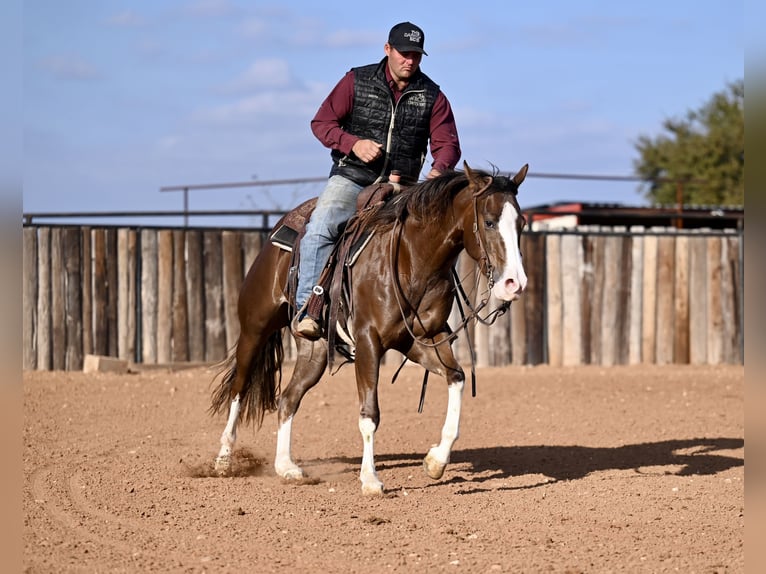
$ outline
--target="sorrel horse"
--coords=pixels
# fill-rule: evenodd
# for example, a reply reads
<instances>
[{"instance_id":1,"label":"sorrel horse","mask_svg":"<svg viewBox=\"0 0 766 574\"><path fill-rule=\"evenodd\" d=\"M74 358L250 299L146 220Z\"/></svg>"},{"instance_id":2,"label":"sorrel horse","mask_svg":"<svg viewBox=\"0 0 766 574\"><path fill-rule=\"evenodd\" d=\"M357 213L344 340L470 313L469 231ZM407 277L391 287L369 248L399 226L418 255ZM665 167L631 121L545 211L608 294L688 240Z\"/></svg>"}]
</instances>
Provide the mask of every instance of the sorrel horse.
<instances>
[{"instance_id":1,"label":"sorrel horse","mask_svg":"<svg viewBox=\"0 0 766 574\"><path fill-rule=\"evenodd\" d=\"M458 433L465 376L450 347L452 332L447 322L456 294L451 272L463 248L478 263L495 298L507 302L517 299L525 288L527 280L520 251L520 235L525 224L517 199L518 188L527 175L527 164L512 178L474 170L464 163L464 170L447 173L405 189L374 211L365 224L372 234L353 265L346 334L355 344L354 362L360 408L358 424L364 443L360 475L363 494L383 494L383 485L376 473L374 459L374 436L380 421L378 398L379 365L386 350L393 349L448 382L448 406L439 444L430 449L423 462L430 478L441 479ZM212 395L211 413L224 413L228 407L228 418L215 466L220 475L229 471L238 422L243 420L261 425L266 411L279 411L275 471L285 479L303 479L304 471L292 460L291 431L294 417L306 392L317 384L328 365L328 339L312 342L296 337L297 357L290 383L281 391L282 329L288 326L291 313L287 293L288 276L291 272L291 253L267 242L254 261L240 291L238 308L241 331L235 352L228 360L229 369Z\"/></svg>"}]
</instances>

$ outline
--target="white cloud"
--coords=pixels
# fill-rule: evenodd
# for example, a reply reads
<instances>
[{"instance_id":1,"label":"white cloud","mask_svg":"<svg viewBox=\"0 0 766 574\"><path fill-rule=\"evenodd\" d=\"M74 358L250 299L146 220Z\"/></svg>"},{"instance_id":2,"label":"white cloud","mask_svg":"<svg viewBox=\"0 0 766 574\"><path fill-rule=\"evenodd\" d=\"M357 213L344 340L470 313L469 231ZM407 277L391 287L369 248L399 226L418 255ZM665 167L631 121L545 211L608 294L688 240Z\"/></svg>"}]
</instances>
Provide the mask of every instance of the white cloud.
<instances>
[{"instance_id":1,"label":"white cloud","mask_svg":"<svg viewBox=\"0 0 766 574\"><path fill-rule=\"evenodd\" d=\"M270 24L266 20L258 18L249 18L243 22L239 27L240 33L246 37L258 39L263 38L269 34Z\"/></svg>"},{"instance_id":2,"label":"white cloud","mask_svg":"<svg viewBox=\"0 0 766 574\"><path fill-rule=\"evenodd\" d=\"M265 59L259 59L254 62L231 83L230 89L237 90L261 90L269 88L277 88L284 87L290 84L291 80L291 75L288 63L284 60L275 58L269 58Z\"/></svg>"},{"instance_id":3,"label":"white cloud","mask_svg":"<svg viewBox=\"0 0 766 574\"><path fill-rule=\"evenodd\" d=\"M334 32L327 37L324 44L330 47L337 48L342 48L379 45L381 46L381 51L385 39L382 39L379 32L364 30L356 30L342 29Z\"/></svg>"},{"instance_id":4,"label":"white cloud","mask_svg":"<svg viewBox=\"0 0 766 574\"><path fill-rule=\"evenodd\" d=\"M80 81L93 80L99 78L100 74L94 66L85 60L78 56L66 55L54 55L40 61L40 67L59 79Z\"/></svg>"},{"instance_id":5,"label":"white cloud","mask_svg":"<svg viewBox=\"0 0 766 574\"><path fill-rule=\"evenodd\" d=\"M235 13L238 9L228 0L195 0L186 7L186 12L191 15L197 17L211 17L228 16Z\"/></svg>"},{"instance_id":6,"label":"white cloud","mask_svg":"<svg viewBox=\"0 0 766 574\"><path fill-rule=\"evenodd\" d=\"M107 20L107 23L114 26L123 27L136 27L143 26L145 23L144 19L138 14L131 10L126 10L114 15Z\"/></svg>"},{"instance_id":7,"label":"white cloud","mask_svg":"<svg viewBox=\"0 0 766 574\"><path fill-rule=\"evenodd\" d=\"M311 118L317 107L317 96L308 92L296 91L267 91L255 95L237 100L233 102L202 110L195 114L195 119L202 122L223 125L251 125L255 123L267 123L276 125L285 120L273 121L277 118Z\"/></svg>"}]
</instances>

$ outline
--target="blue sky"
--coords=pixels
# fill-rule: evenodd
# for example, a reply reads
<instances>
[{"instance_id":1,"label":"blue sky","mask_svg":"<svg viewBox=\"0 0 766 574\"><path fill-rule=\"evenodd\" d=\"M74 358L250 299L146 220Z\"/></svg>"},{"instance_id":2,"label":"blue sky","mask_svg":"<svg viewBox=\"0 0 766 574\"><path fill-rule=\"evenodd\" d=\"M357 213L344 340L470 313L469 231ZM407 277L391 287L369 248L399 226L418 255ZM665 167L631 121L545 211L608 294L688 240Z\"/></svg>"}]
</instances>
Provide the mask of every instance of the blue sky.
<instances>
[{"instance_id":1,"label":"blue sky","mask_svg":"<svg viewBox=\"0 0 766 574\"><path fill-rule=\"evenodd\" d=\"M745 10L743 2L674 0L634 2L553 0L521 3L510 0L365 4L311 0L272 2L225 0L116 1L112 0L30 0L23 4L23 200L25 212L181 209L181 195L159 192L160 186L325 176L330 167L329 151L313 137L308 123L326 94L350 67L380 60L390 26L407 19L424 28L427 55L421 68L439 84L453 105L465 160L472 166L513 171L529 162L531 173L631 175L637 155L634 145L639 135L659 135L663 120L697 108L745 72ZM521 203L527 206L566 200L642 203L637 183L582 182L529 177L522 188ZM303 185L192 193L191 209L284 209L318 192L322 186Z\"/></svg>"}]
</instances>

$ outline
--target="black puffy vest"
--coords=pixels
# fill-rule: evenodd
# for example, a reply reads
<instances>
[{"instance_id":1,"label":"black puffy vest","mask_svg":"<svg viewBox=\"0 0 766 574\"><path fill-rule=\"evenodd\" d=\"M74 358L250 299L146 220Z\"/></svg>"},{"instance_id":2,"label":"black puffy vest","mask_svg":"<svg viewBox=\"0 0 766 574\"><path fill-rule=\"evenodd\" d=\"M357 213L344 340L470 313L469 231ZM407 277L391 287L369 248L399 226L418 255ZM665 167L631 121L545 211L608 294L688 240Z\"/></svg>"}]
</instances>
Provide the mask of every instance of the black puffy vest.
<instances>
[{"instance_id":1,"label":"black puffy vest","mask_svg":"<svg viewBox=\"0 0 766 574\"><path fill-rule=\"evenodd\" d=\"M380 63L354 68L354 100L352 114L341 124L344 130L363 139L370 139L383 144L383 155L377 160L367 165L353 154L345 155L337 150L332 150L333 166L330 175L341 175L365 186L371 184L380 176L387 177L392 170L397 170L402 174L402 183L414 183L418 178L427 154L432 109L440 87L421 71L417 73L396 103L386 80L385 69L388 58L384 58Z\"/></svg>"}]
</instances>

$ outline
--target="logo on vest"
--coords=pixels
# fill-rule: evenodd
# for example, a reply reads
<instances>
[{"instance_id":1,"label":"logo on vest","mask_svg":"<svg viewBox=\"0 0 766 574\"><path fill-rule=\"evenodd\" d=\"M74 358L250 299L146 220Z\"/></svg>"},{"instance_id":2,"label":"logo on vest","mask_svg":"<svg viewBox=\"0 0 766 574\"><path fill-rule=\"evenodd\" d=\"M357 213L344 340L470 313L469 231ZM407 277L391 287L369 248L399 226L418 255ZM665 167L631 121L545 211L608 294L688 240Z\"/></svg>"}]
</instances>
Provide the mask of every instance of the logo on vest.
<instances>
[{"instance_id":1,"label":"logo on vest","mask_svg":"<svg viewBox=\"0 0 766 574\"><path fill-rule=\"evenodd\" d=\"M420 108L426 108L426 99L424 93L415 93L410 96L407 100L407 105L410 106Z\"/></svg>"}]
</instances>

